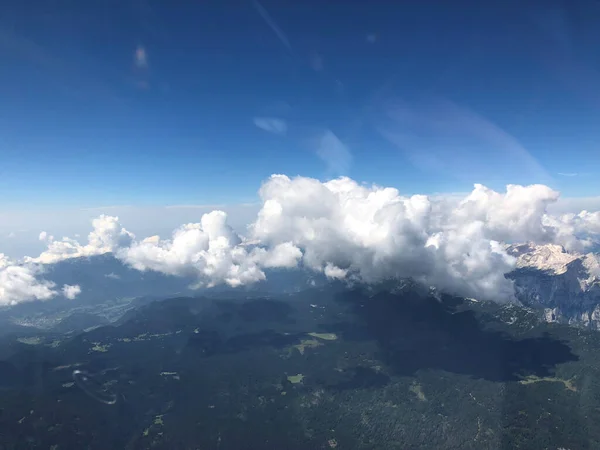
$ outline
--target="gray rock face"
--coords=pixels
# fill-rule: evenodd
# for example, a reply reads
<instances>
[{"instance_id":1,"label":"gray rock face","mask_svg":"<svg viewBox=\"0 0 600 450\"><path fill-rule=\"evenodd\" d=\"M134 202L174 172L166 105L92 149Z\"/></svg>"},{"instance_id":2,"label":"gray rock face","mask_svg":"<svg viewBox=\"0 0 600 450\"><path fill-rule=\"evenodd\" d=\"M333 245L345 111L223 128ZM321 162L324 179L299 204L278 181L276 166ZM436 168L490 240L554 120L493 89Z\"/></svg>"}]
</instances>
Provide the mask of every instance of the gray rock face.
<instances>
[{"instance_id":1,"label":"gray rock face","mask_svg":"<svg viewBox=\"0 0 600 450\"><path fill-rule=\"evenodd\" d=\"M517 258L516 269L505 276L510 279L514 280L517 299L526 306L541 310L543 319L547 321L582 326L600 330L600 260L597 254L590 253L586 254L570 253L560 246L549 244L545 245L520 244L507 246L507 252Z\"/></svg>"}]
</instances>

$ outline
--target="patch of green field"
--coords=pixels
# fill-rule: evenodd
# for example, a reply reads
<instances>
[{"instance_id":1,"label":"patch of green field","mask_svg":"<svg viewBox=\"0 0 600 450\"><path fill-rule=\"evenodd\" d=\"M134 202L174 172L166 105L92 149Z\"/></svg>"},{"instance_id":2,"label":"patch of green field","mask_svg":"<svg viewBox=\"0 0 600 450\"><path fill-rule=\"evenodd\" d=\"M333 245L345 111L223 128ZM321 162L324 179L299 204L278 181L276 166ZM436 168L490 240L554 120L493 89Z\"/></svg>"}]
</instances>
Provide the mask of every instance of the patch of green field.
<instances>
[{"instance_id":1,"label":"patch of green field","mask_svg":"<svg viewBox=\"0 0 600 450\"><path fill-rule=\"evenodd\" d=\"M44 341L39 337L25 337L23 338L17 338L17 341L24 344L31 345L38 345L42 343Z\"/></svg>"},{"instance_id":2,"label":"patch of green field","mask_svg":"<svg viewBox=\"0 0 600 450\"><path fill-rule=\"evenodd\" d=\"M562 383L565 387L567 389L571 391L576 392L577 390L576 386L573 384L573 380L565 380L555 377L538 377L534 375L530 375L524 379L519 381L519 383L524 385L536 383L541 382L555 382Z\"/></svg>"},{"instance_id":3,"label":"patch of green field","mask_svg":"<svg viewBox=\"0 0 600 450\"><path fill-rule=\"evenodd\" d=\"M413 383L409 388L410 391L414 393L417 397L418 400L423 401L427 401L427 399L424 393L423 393L421 385L416 382L413 382Z\"/></svg>"},{"instance_id":4,"label":"patch of green field","mask_svg":"<svg viewBox=\"0 0 600 450\"><path fill-rule=\"evenodd\" d=\"M307 335L314 337L324 340L337 340L338 336L334 333L319 333L311 332Z\"/></svg>"},{"instance_id":5,"label":"patch of green field","mask_svg":"<svg viewBox=\"0 0 600 450\"><path fill-rule=\"evenodd\" d=\"M109 343L104 345L103 346L101 342L93 342L91 343L95 345L89 350L97 352L107 352L109 348L110 348L112 344Z\"/></svg>"},{"instance_id":6,"label":"patch of green field","mask_svg":"<svg viewBox=\"0 0 600 450\"><path fill-rule=\"evenodd\" d=\"M322 345L318 340L314 339L308 339L306 340L301 340L300 344L294 345L293 347L297 349L303 356L304 353L306 348L315 348Z\"/></svg>"},{"instance_id":7,"label":"patch of green field","mask_svg":"<svg viewBox=\"0 0 600 450\"><path fill-rule=\"evenodd\" d=\"M287 376L288 381L292 383L293 384L297 384L302 382L304 378L304 375L302 374L296 374L298 375L293 375Z\"/></svg>"}]
</instances>

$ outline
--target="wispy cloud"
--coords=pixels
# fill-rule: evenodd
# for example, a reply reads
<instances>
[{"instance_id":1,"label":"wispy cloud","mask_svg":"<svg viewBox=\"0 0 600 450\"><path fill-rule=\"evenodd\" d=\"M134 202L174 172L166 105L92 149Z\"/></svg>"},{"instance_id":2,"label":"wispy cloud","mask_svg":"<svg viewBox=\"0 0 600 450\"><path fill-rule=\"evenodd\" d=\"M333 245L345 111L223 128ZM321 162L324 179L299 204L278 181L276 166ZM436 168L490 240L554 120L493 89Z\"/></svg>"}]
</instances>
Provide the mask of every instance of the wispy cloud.
<instances>
[{"instance_id":1,"label":"wispy cloud","mask_svg":"<svg viewBox=\"0 0 600 450\"><path fill-rule=\"evenodd\" d=\"M54 50L14 31L12 28L5 27L0 24L0 50L4 50L37 66L40 74L44 76L44 80L56 86L67 95L80 99L88 99L92 97L124 107L124 103L117 93L110 82L106 81L107 77L113 80L120 80L121 74L108 69L108 66L101 64L86 53L78 53L76 59L72 58L66 59Z\"/></svg>"},{"instance_id":2,"label":"wispy cloud","mask_svg":"<svg viewBox=\"0 0 600 450\"><path fill-rule=\"evenodd\" d=\"M134 64L139 68L147 68L148 66L148 61L146 49L142 46L141 45L136 48L134 55Z\"/></svg>"},{"instance_id":3,"label":"wispy cloud","mask_svg":"<svg viewBox=\"0 0 600 450\"><path fill-rule=\"evenodd\" d=\"M594 65L589 63L593 58L593 53L588 53L589 58L581 58L587 53L586 49L595 49L595 23L577 20L569 13L566 7L554 6L550 3L532 13L533 24L545 39L539 50L535 52L535 57L541 59L556 77L583 100L591 102L596 106L600 104L600 85L598 81L600 73ZM586 14L591 17L597 17L599 10L596 2L587 2L585 6Z\"/></svg>"},{"instance_id":4,"label":"wispy cloud","mask_svg":"<svg viewBox=\"0 0 600 450\"><path fill-rule=\"evenodd\" d=\"M441 98L435 98L413 102L398 100L390 102L381 107L381 114L375 118L376 126L383 137L402 150L416 166L429 172L434 171L471 183L484 180L504 183L508 179L513 180L525 177L531 182L544 183L552 182L552 178L537 160L516 138L486 118L467 108Z\"/></svg>"},{"instance_id":5,"label":"wispy cloud","mask_svg":"<svg viewBox=\"0 0 600 450\"><path fill-rule=\"evenodd\" d=\"M291 53L292 47L289 40L286 35L283 31L277 24L264 7L256 0L253 3L253 4L257 11L263 19L272 30L277 36L280 41Z\"/></svg>"},{"instance_id":6,"label":"wispy cloud","mask_svg":"<svg viewBox=\"0 0 600 450\"><path fill-rule=\"evenodd\" d=\"M327 164L330 175L334 176L347 175L349 171L352 161L352 154L348 148L331 130L327 130L320 136L316 151L316 154Z\"/></svg>"},{"instance_id":7,"label":"wispy cloud","mask_svg":"<svg viewBox=\"0 0 600 450\"><path fill-rule=\"evenodd\" d=\"M275 118L269 117L254 117L254 124L259 128L263 130L274 134L281 135L285 135L287 132L287 123L282 119Z\"/></svg>"},{"instance_id":8,"label":"wispy cloud","mask_svg":"<svg viewBox=\"0 0 600 450\"><path fill-rule=\"evenodd\" d=\"M317 72L321 72L324 68L324 63L322 55L318 53L313 53L310 58L310 64L313 70Z\"/></svg>"},{"instance_id":9,"label":"wispy cloud","mask_svg":"<svg viewBox=\"0 0 600 450\"><path fill-rule=\"evenodd\" d=\"M147 90L151 88L151 84L149 79L150 75L150 69L148 59L148 53L146 48L142 45L138 45L135 50L133 56L133 62L135 69L133 76L134 76L133 83L136 88L142 90Z\"/></svg>"},{"instance_id":10,"label":"wispy cloud","mask_svg":"<svg viewBox=\"0 0 600 450\"><path fill-rule=\"evenodd\" d=\"M588 173L572 172L560 172L556 173L560 176L567 177L577 177L586 176L587 174Z\"/></svg>"}]
</instances>

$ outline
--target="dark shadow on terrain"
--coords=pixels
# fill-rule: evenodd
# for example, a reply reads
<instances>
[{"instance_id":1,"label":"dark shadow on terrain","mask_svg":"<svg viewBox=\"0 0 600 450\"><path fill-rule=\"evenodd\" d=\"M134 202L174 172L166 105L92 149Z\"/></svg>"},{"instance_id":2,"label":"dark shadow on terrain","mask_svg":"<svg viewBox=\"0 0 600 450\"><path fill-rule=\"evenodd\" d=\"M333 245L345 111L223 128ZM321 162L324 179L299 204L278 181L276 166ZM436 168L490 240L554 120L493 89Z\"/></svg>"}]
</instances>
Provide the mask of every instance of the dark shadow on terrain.
<instances>
[{"instance_id":1,"label":"dark shadow on terrain","mask_svg":"<svg viewBox=\"0 0 600 450\"><path fill-rule=\"evenodd\" d=\"M198 315L200 311L196 311L202 307L201 299L189 297L179 297L153 302L138 309L133 309L129 311L115 323L120 329L128 330L129 336L134 336L146 333L150 334L171 332L181 328L193 326L198 323Z\"/></svg>"},{"instance_id":2,"label":"dark shadow on terrain","mask_svg":"<svg viewBox=\"0 0 600 450\"><path fill-rule=\"evenodd\" d=\"M380 373L369 367L360 366L348 370L344 375L344 379L337 383L327 386L328 389L337 390L350 390L372 388L379 388L384 386L389 383L390 379L387 375Z\"/></svg>"},{"instance_id":3,"label":"dark shadow on terrain","mask_svg":"<svg viewBox=\"0 0 600 450\"><path fill-rule=\"evenodd\" d=\"M258 298L245 301L235 300L205 300L211 303L211 307L204 313L205 319L207 315L213 317L218 323L229 324L235 323L242 328L246 323L266 323L292 324L296 321L291 317L295 310L288 302L263 298Z\"/></svg>"},{"instance_id":4,"label":"dark shadow on terrain","mask_svg":"<svg viewBox=\"0 0 600 450\"><path fill-rule=\"evenodd\" d=\"M305 333L295 334L284 334L269 330L252 333L241 334L228 338L224 338L215 331L205 331L199 330L199 332L190 337L186 346L186 350L206 356L211 356L217 354L235 353L252 349L257 348L271 347L276 348L284 348L299 343L301 339L306 337Z\"/></svg>"},{"instance_id":5,"label":"dark shadow on terrain","mask_svg":"<svg viewBox=\"0 0 600 450\"><path fill-rule=\"evenodd\" d=\"M249 300L244 302L232 300L217 300L201 297L180 297L155 302L128 312L115 324L120 327L126 329L130 336L146 333L160 333L171 332L177 329L200 326L204 328L213 329L218 322L224 324L235 323L242 324L250 322L255 322L261 324L277 323L290 324L295 322L292 317L295 308L285 302L262 298Z\"/></svg>"},{"instance_id":6,"label":"dark shadow on terrain","mask_svg":"<svg viewBox=\"0 0 600 450\"><path fill-rule=\"evenodd\" d=\"M244 334L233 337L227 340L224 346L225 352L230 353L247 350L258 347L265 347L284 348L298 343L305 335L303 334L284 334L278 333L272 330L266 330L261 332Z\"/></svg>"},{"instance_id":7,"label":"dark shadow on terrain","mask_svg":"<svg viewBox=\"0 0 600 450\"><path fill-rule=\"evenodd\" d=\"M8 361L0 361L0 388L9 388L22 385L21 373L15 365Z\"/></svg>"},{"instance_id":8,"label":"dark shadow on terrain","mask_svg":"<svg viewBox=\"0 0 600 450\"><path fill-rule=\"evenodd\" d=\"M239 307L238 313L243 320L248 321L261 321L287 323L294 323L294 320L290 316L294 310L287 302L265 299L258 299L243 303Z\"/></svg>"},{"instance_id":9,"label":"dark shadow on terrain","mask_svg":"<svg viewBox=\"0 0 600 450\"><path fill-rule=\"evenodd\" d=\"M340 334L345 340L357 340L374 339L380 347L383 359L396 374L408 376L422 369L439 369L494 381L514 381L525 375L548 376L557 364L579 360L568 345L545 334L541 337L516 340L505 333L483 329L475 313L469 310L457 312L453 305L430 298L424 298L413 295L397 295L382 293L369 298L356 290L337 296L337 301L347 304L358 321L353 323L335 323L323 327Z\"/></svg>"},{"instance_id":10,"label":"dark shadow on terrain","mask_svg":"<svg viewBox=\"0 0 600 450\"><path fill-rule=\"evenodd\" d=\"M223 341L218 332L214 331L200 330L198 333L190 337L184 349L184 353L190 351L196 354L199 354L203 356L211 356L217 353L220 353L223 346Z\"/></svg>"},{"instance_id":11,"label":"dark shadow on terrain","mask_svg":"<svg viewBox=\"0 0 600 450\"><path fill-rule=\"evenodd\" d=\"M235 313L249 320L284 320L293 312L293 308L286 302L279 300L275 300L268 298L254 298L246 300L224 299L203 299L214 307L215 313Z\"/></svg>"}]
</instances>

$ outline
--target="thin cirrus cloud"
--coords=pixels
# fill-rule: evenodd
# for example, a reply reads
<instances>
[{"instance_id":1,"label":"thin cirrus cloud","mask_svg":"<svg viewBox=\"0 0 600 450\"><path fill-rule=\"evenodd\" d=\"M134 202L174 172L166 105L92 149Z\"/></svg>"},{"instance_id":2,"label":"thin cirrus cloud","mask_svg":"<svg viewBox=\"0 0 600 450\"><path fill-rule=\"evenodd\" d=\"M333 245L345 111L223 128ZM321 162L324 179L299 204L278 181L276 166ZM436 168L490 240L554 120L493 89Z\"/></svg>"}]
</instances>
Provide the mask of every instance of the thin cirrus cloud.
<instances>
[{"instance_id":1,"label":"thin cirrus cloud","mask_svg":"<svg viewBox=\"0 0 600 450\"><path fill-rule=\"evenodd\" d=\"M330 130L326 130L319 136L316 148L316 154L327 166L329 174L334 176L347 175L350 169L353 158L349 148L339 139L337 135Z\"/></svg>"},{"instance_id":2,"label":"thin cirrus cloud","mask_svg":"<svg viewBox=\"0 0 600 450\"><path fill-rule=\"evenodd\" d=\"M547 184L552 183L553 179L537 160L517 139L489 120L474 111L445 99L434 98L410 102L398 99L378 106L375 121L376 128L383 137L406 154L410 161L416 166L429 172L435 172L465 182L473 183L472 177L475 173L481 179L500 181L512 179L516 176Z\"/></svg>"},{"instance_id":3,"label":"thin cirrus cloud","mask_svg":"<svg viewBox=\"0 0 600 450\"><path fill-rule=\"evenodd\" d=\"M38 67L37 75L44 77L44 80L53 84L64 93L73 98L86 100L90 98L98 99L120 107L124 105L123 101L107 79L120 79L120 74L111 70L105 65L101 64L86 53L78 53L76 59L66 57L56 48L52 48L17 32L13 28L0 25L0 50L10 53Z\"/></svg>"},{"instance_id":4,"label":"thin cirrus cloud","mask_svg":"<svg viewBox=\"0 0 600 450\"><path fill-rule=\"evenodd\" d=\"M136 69L133 74L134 78L133 83L137 89L146 90L150 88L151 84L149 78L150 73L149 72L148 53L146 48L142 45L138 45L135 50L133 56L133 63Z\"/></svg>"},{"instance_id":5,"label":"thin cirrus cloud","mask_svg":"<svg viewBox=\"0 0 600 450\"><path fill-rule=\"evenodd\" d=\"M137 237L123 227L116 216L100 216L94 220L86 243L68 238L50 240L46 234L47 248L38 257L25 259L22 265L0 258L0 304L11 304L32 299L47 300L59 294L56 288L50 281L43 280L40 267L66 259L110 253L132 268L142 271L155 271L174 276L191 276L197 278L197 286L209 287L225 284L235 287L255 283L266 279L265 269L303 267L323 274L330 278L374 283L392 277L408 277L447 292L463 296L505 302L514 299L514 286L504 275L515 268L516 260L506 252L504 243L526 242L560 244L573 251L584 251L600 241L600 212L583 211L569 214L550 214L550 207L558 202L559 193L544 185L509 185L504 192L498 192L477 183L471 193L449 196L401 195L395 188L363 185L345 176L325 182L310 178L273 175L260 188L261 207L243 236L235 232L228 223L228 214L218 210L203 214L198 222L178 226L167 239L157 236ZM67 286L61 290L65 297L73 296L81 290Z\"/></svg>"},{"instance_id":6,"label":"thin cirrus cloud","mask_svg":"<svg viewBox=\"0 0 600 450\"><path fill-rule=\"evenodd\" d=\"M287 134L288 128L286 121L282 119L271 117L254 117L253 121L256 127L273 134L283 136Z\"/></svg>"},{"instance_id":7,"label":"thin cirrus cloud","mask_svg":"<svg viewBox=\"0 0 600 450\"><path fill-rule=\"evenodd\" d=\"M600 73L594 65L581 58L582 49L595 48L596 42L595 29L596 23L576 20L566 7L549 4L536 9L531 15L533 36L538 32L541 39L539 48L535 49L535 57L541 60L558 80L583 100L596 106L600 105L600 86L598 82ZM591 17L597 17L599 11L598 6L594 1L582 5L582 14L586 14Z\"/></svg>"},{"instance_id":8,"label":"thin cirrus cloud","mask_svg":"<svg viewBox=\"0 0 600 450\"><path fill-rule=\"evenodd\" d=\"M143 69L148 67L148 59L146 49L142 46L138 46L135 51L134 56L134 64L139 68Z\"/></svg>"},{"instance_id":9,"label":"thin cirrus cloud","mask_svg":"<svg viewBox=\"0 0 600 450\"><path fill-rule=\"evenodd\" d=\"M560 172L556 173L560 176L565 177L580 177L589 175L587 173L573 172Z\"/></svg>"},{"instance_id":10,"label":"thin cirrus cloud","mask_svg":"<svg viewBox=\"0 0 600 450\"><path fill-rule=\"evenodd\" d=\"M265 22L271 29L285 48L292 53L292 47L289 40L287 36L263 6L258 0L254 0L253 4L258 13Z\"/></svg>"},{"instance_id":11,"label":"thin cirrus cloud","mask_svg":"<svg viewBox=\"0 0 600 450\"><path fill-rule=\"evenodd\" d=\"M314 71L319 72L323 71L324 67L324 60L322 55L318 53L312 53L310 57L310 63L311 67Z\"/></svg>"}]
</instances>

